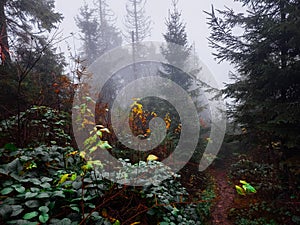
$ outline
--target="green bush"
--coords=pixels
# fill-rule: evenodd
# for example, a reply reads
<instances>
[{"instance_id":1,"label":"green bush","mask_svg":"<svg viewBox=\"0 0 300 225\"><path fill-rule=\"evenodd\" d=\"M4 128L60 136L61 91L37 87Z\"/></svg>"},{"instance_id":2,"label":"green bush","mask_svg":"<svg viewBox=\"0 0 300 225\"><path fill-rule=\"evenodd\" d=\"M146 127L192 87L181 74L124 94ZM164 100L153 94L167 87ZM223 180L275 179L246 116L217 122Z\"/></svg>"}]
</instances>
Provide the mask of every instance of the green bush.
<instances>
[{"instance_id":1,"label":"green bush","mask_svg":"<svg viewBox=\"0 0 300 225\"><path fill-rule=\"evenodd\" d=\"M209 216L211 202L213 197L211 192L205 192L196 200L192 199L180 182L179 175L172 172L170 168L157 161L140 162L131 164L129 159L120 159L122 165L118 171L111 175L118 179L127 180L129 172L138 170L140 175L151 173L153 180L165 180L161 183L157 183L145 178L143 187L135 187L114 183L104 178L105 168L105 163L98 160L92 161L91 154L95 151L106 151L111 148L107 141L102 141L102 132L110 133L107 129L97 124L84 142L85 151L81 152L70 146L70 138L66 131L68 127L68 115L44 106L34 106L21 114L19 121L22 127L21 131L26 137L23 143L27 148L21 148L14 143L16 135L20 135L20 130L16 129L18 118L14 116L0 123L1 132L5 139L4 147L0 149L0 159L2 163L0 167L0 220L7 224L94 224L117 225L123 222L130 223L147 221L151 224L203 224ZM120 202L128 202L125 208Z\"/></svg>"},{"instance_id":2,"label":"green bush","mask_svg":"<svg viewBox=\"0 0 300 225\"><path fill-rule=\"evenodd\" d=\"M2 155L12 160L6 164L0 166L0 177L1 181L0 188L1 198L0 214L1 218L9 224L33 224L50 222L50 224L78 224L94 207L95 199L101 197L109 188L110 183L100 178L100 174L95 171L87 172L82 171L81 167L85 165L85 161L77 154L73 154L73 149L69 147L64 147L54 146L49 147L43 146L27 149L19 149L14 151L10 151L6 149L0 149ZM88 218L90 220L94 219L106 221L96 212ZM61 213L63 209L64 214Z\"/></svg>"},{"instance_id":3,"label":"green bush","mask_svg":"<svg viewBox=\"0 0 300 225\"><path fill-rule=\"evenodd\" d=\"M233 180L238 182L240 180L246 180L250 182L257 190L257 194L260 194L265 196L267 195L271 197L275 194L279 193L283 188L280 182L279 173L272 164L267 164L254 162L246 159L242 159L236 163L231 165L230 171L230 175Z\"/></svg>"},{"instance_id":4,"label":"green bush","mask_svg":"<svg viewBox=\"0 0 300 225\"><path fill-rule=\"evenodd\" d=\"M268 221L268 220L264 218L260 218L252 220L243 218L236 220L235 223L237 225L279 225L273 220Z\"/></svg>"},{"instance_id":5,"label":"green bush","mask_svg":"<svg viewBox=\"0 0 300 225\"><path fill-rule=\"evenodd\" d=\"M17 143L21 146L38 146L42 144L48 145L57 144L61 146L69 146L71 139L69 134L71 129L70 122L70 114L54 109L50 107L42 106L32 106L32 107L23 112L21 112L19 117L16 115L2 121L0 121L0 136L2 140L0 143L2 146L6 143Z\"/></svg>"},{"instance_id":6,"label":"green bush","mask_svg":"<svg viewBox=\"0 0 300 225\"><path fill-rule=\"evenodd\" d=\"M204 213L204 210L207 210L207 206L203 204L199 201L195 201L189 199L189 195L184 187L180 183L178 180L172 178L164 181L158 186L149 186L144 188L142 193L148 201L149 205L153 206L148 210L147 214L155 218L161 223L158 224L171 225L175 224L178 225L201 225L209 216ZM207 200L207 204L211 203L211 199L208 199L206 194L202 195L203 200Z\"/></svg>"}]
</instances>

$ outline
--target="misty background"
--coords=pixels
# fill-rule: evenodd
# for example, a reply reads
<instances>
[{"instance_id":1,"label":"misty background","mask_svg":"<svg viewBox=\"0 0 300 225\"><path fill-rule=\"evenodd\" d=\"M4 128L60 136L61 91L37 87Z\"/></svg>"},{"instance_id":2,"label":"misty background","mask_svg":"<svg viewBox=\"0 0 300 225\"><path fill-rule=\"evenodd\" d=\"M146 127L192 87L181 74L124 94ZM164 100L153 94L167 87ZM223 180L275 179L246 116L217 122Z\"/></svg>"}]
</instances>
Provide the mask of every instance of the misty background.
<instances>
[{"instance_id":1,"label":"misty background","mask_svg":"<svg viewBox=\"0 0 300 225\"><path fill-rule=\"evenodd\" d=\"M211 12L212 5L217 9L227 7L241 10L241 4L228 0L221 1L217 0L203 1L193 0L189 0L185 1L178 1L178 9L181 11L183 20L186 24L186 29L188 40L190 45L195 44L194 51L199 58L208 68L216 80L220 88L224 87L224 83L230 82L228 74L234 68L227 62L218 63L212 54L212 50L209 46L208 41L209 32L205 11ZM64 18L57 31L64 37L68 37L63 41L58 44L59 48L58 51L64 52L68 61L68 55L70 51L76 56L81 50L82 43L80 39L80 33L79 29L76 25L75 18L80 12L80 8L86 3L91 7L95 6L93 0L80 1L66 0L56 0L55 5L57 11L63 14ZM145 6L146 16L150 16L152 23L151 28L152 26L151 36L145 39L145 41L163 41L163 34L167 28L165 24L169 9L172 9L172 0L148 0ZM126 0L109 0L106 2L116 16L116 26L123 34L125 31ZM128 43L123 37L123 45ZM68 51L68 45L72 49Z\"/></svg>"}]
</instances>

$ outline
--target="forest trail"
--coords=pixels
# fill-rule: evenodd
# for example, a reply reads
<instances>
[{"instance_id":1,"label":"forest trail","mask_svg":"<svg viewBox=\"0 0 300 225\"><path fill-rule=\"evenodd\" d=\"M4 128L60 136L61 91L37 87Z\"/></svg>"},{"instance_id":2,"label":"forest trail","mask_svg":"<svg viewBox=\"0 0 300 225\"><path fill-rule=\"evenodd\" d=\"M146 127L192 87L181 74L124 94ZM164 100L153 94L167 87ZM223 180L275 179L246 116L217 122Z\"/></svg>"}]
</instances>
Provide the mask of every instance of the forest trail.
<instances>
[{"instance_id":1,"label":"forest trail","mask_svg":"<svg viewBox=\"0 0 300 225\"><path fill-rule=\"evenodd\" d=\"M228 173L230 168L230 165L235 162L234 158L231 151L227 147L223 146L220 153L220 158L216 159L213 165L209 168L209 172L213 178L215 186L216 197L214 205L211 212L212 217L211 222L212 225L232 225L233 223L228 218L228 213L233 204L235 194L235 190L233 185L229 183Z\"/></svg>"}]
</instances>

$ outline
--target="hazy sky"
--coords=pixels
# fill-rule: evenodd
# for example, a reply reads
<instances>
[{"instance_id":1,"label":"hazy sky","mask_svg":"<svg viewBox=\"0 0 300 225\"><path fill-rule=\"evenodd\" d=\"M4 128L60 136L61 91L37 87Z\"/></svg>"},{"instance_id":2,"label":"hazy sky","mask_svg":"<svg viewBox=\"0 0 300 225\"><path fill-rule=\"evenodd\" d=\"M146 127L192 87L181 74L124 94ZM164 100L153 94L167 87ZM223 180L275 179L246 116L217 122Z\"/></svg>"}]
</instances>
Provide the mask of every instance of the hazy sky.
<instances>
[{"instance_id":1,"label":"hazy sky","mask_svg":"<svg viewBox=\"0 0 300 225\"><path fill-rule=\"evenodd\" d=\"M213 59L211 47L209 49L207 38L210 32L206 23L206 19L207 15L202 11L211 11L211 5L213 4L215 9L224 9L225 6L235 9L240 9L240 4L236 3L232 0L179 0L178 7L182 12L182 18L186 23L187 33L190 44L195 42L196 46L196 51L199 58L208 68L212 73L220 86L223 86L222 82L229 82L228 74L232 67L226 63L219 64ZM166 31L165 19L168 15L168 9L172 7L171 0L148 0L146 6L146 14L150 16L153 22L152 36L146 40L163 41L162 34ZM79 14L79 9L84 3L84 1L76 0L56 0L56 10L64 15L64 19L59 29L62 31L64 36L68 36L72 31L78 38L79 32L75 22L74 17ZM124 32L124 16L126 13L125 4L126 6L126 0L106 0L110 7L117 17L117 26ZM66 51L66 42L60 44L62 51ZM66 40L69 44L73 46L73 37ZM88 4L93 5L93 0L85 0ZM77 49L80 47L80 43L74 42Z\"/></svg>"}]
</instances>

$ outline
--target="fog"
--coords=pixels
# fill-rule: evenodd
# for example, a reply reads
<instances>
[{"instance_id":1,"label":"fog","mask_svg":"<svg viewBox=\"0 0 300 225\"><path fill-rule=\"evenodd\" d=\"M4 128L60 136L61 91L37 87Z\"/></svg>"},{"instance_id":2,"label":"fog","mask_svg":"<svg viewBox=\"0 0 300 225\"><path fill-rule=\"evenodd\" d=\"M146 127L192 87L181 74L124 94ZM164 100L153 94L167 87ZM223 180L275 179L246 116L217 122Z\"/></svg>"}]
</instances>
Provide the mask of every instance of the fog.
<instances>
[{"instance_id":1,"label":"fog","mask_svg":"<svg viewBox=\"0 0 300 225\"><path fill-rule=\"evenodd\" d=\"M234 69L232 66L225 62L218 64L218 62L214 60L211 49L208 44L209 31L206 17L208 16L202 11L211 11L211 7L213 4L215 9L224 9L225 6L235 9L240 9L241 5L231 0L211 0L207 1L193 0L178 1L178 7L182 14L182 18L186 24L186 29L190 45L191 44L195 43L195 51L201 61L206 65L213 75L220 87L223 87L225 83L229 82L228 72ZM74 17L79 14L79 9L85 2L92 6L93 6L93 0L82 1L66 0L56 0L56 10L64 15L64 21L59 25L59 30L64 37L68 37L71 33L75 35L71 37L67 38L63 42L59 43L59 49L67 54L67 47L68 45L72 47L72 51L79 51L81 45L80 40L80 34L75 22ZM150 16L153 22L151 36L146 40L163 41L162 33L166 31L165 20L168 15L168 11L172 4L172 0L148 0L146 4L146 14ZM126 0L107 0L107 2L117 18L116 25L122 32L125 32L124 23L124 17L126 13L125 4L126 6ZM127 44L124 40L122 44Z\"/></svg>"}]
</instances>

